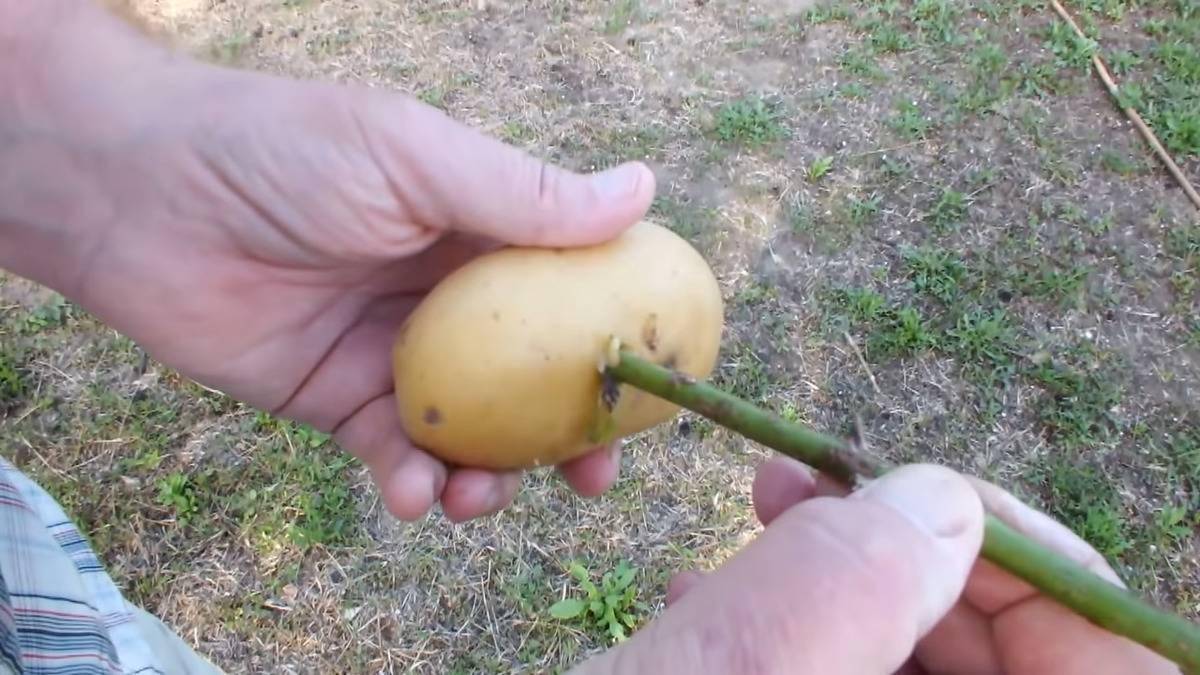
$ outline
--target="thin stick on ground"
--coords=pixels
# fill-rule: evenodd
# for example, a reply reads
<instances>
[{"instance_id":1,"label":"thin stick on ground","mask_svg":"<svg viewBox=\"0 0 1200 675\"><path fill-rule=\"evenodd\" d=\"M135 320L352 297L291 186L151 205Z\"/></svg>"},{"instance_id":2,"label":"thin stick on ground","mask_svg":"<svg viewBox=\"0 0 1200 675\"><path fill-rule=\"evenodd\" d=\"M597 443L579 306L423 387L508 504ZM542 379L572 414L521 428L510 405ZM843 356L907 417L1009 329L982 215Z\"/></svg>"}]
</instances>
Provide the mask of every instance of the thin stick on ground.
<instances>
[{"instance_id":1,"label":"thin stick on ground","mask_svg":"<svg viewBox=\"0 0 1200 675\"><path fill-rule=\"evenodd\" d=\"M877 382L873 372L855 341L848 331L843 331L843 335L845 339L857 358L860 364L866 373L876 395L882 396L882 392Z\"/></svg>"},{"instance_id":2,"label":"thin stick on ground","mask_svg":"<svg viewBox=\"0 0 1200 675\"><path fill-rule=\"evenodd\" d=\"M1101 628L1136 641L1193 672L1200 672L1200 626L1146 603L1131 592L1113 584L1009 527L990 513L986 517L982 556L1028 583ZM608 376L698 413L731 430L815 468L852 489L860 479L878 477L891 468L888 464L867 456L847 442L789 422L776 415L714 387L621 350L607 369Z\"/></svg>"},{"instance_id":3,"label":"thin stick on ground","mask_svg":"<svg viewBox=\"0 0 1200 675\"><path fill-rule=\"evenodd\" d=\"M1195 207L1200 211L1200 196L1160 141L1134 108L1123 104L1116 84L1104 62L1098 53L1093 53L1091 60L1094 68L1110 94L1138 130L1185 192ZM1074 31L1081 39L1088 40L1086 35L1058 0L1051 0L1051 4L1057 13Z\"/></svg>"}]
</instances>

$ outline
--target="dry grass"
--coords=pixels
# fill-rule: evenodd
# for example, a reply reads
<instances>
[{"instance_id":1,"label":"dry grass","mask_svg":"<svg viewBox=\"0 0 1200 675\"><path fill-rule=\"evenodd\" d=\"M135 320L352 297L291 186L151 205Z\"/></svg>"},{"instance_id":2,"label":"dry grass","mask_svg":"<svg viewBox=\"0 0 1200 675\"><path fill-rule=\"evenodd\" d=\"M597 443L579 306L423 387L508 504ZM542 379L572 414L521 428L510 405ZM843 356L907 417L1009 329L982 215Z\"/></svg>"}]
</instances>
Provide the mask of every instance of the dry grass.
<instances>
[{"instance_id":1,"label":"dry grass","mask_svg":"<svg viewBox=\"0 0 1200 675\"><path fill-rule=\"evenodd\" d=\"M1200 223L1084 69L1057 62L1050 14L1034 2L861 1L807 8L797 2L539 1L526 3L142 0L138 9L185 48L206 58L298 76L334 78L408 91L460 118L565 165L588 170L637 156L655 167L661 188L654 213L705 251L727 292L730 322L719 382L826 430L846 430L860 416L871 446L898 459L934 459L998 480L1065 519L1105 551L1136 586L1189 615L1198 615L1195 513L1200 501L1200 435L1194 431L1200 331L1194 320ZM760 451L691 416L631 442L620 483L603 499L579 500L549 474L530 475L516 505L500 515L456 527L433 518L407 527L386 518L362 472L319 438L203 391L151 362L144 373L136 347L25 283L7 278L0 287L0 383L7 360L24 385L7 403L0 386L0 443L79 515L120 585L215 661L234 672L552 672L604 647L603 635L550 617L549 606L575 589L565 567L576 558L598 575L625 558L637 568L640 597L656 612L669 573L686 566L712 567L755 532L747 489ZM1119 18L1081 11L1113 49L1139 49L1144 61L1129 77L1148 82L1165 71L1154 49L1170 40L1153 22L1198 23L1181 3L1097 3L1123 10ZM1184 170L1200 177L1200 157L1182 153ZM843 330L865 351L865 367L847 345Z\"/></svg>"}]
</instances>

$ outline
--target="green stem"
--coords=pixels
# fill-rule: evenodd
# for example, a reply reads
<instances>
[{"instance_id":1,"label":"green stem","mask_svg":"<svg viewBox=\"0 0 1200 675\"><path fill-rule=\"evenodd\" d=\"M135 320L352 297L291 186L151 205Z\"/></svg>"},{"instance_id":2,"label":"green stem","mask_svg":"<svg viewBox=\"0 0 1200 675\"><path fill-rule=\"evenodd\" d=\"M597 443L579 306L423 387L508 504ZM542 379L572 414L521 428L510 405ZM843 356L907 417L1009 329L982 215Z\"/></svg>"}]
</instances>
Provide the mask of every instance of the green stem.
<instances>
[{"instance_id":1,"label":"green stem","mask_svg":"<svg viewBox=\"0 0 1200 675\"><path fill-rule=\"evenodd\" d=\"M990 514L986 516L982 556L1028 583L1101 628L1137 642L1174 661L1189 672L1200 672L1200 625L1147 604L1131 592L1110 583L1084 567L1031 540ZM606 369L609 377L687 408L750 439L800 461L852 488L859 477L877 477L890 468L886 463L864 455L855 445L792 423L708 384L662 367L622 350L618 362Z\"/></svg>"}]
</instances>

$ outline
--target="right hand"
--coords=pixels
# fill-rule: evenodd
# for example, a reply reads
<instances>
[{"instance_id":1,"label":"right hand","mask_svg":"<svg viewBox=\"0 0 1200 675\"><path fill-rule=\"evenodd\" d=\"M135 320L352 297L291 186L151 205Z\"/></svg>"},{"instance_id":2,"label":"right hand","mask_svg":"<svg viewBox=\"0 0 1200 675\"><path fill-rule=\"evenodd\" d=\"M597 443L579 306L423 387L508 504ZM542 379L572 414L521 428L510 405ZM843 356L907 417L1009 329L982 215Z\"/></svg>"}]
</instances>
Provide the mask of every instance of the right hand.
<instances>
[{"instance_id":1,"label":"right hand","mask_svg":"<svg viewBox=\"0 0 1200 675\"><path fill-rule=\"evenodd\" d=\"M904 466L844 498L797 461L773 458L758 470L753 489L754 506L767 531L713 573L686 572L674 578L668 591L668 610L625 643L582 665L578 675L624 674L700 675L710 673L819 673L826 675L1006 674L1011 675L1179 675L1179 668L1143 646L1098 628L977 555L982 541L984 505L1005 523L1118 585L1122 584L1098 553L1064 527L990 484L938 467Z\"/></svg>"}]
</instances>

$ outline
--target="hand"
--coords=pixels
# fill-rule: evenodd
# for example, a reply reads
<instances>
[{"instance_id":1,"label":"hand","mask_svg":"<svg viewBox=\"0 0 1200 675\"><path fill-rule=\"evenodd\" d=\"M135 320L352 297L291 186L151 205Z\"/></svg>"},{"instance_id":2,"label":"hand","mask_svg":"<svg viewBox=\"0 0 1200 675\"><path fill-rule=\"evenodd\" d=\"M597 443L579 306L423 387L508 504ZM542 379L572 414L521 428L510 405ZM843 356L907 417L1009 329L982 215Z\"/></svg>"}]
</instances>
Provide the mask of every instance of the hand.
<instances>
[{"instance_id":1,"label":"hand","mask_svg":"<svg viewBox=\"0 0 1200 675\"><path fill-rule=\"evenodd\" d=\"M712 574L684 573L671 581L666 612L622 645L580 666L578 674L820 673L824 675L950 674L965 675L1179 674L1177 667L1140 645L1101 630L977 556L982 541L983 505L1011 526L1117 584L1121 583L1102 558L1069 530L988 483L933 466L906 466L843 498L795 461L774 458L759 469L753 488L755 509L766 530L757 540Z\"/></svg>"},{"instance_id":2,"label":"hand","mask_svg":"<svg viewBox=\"0 0 1200 675\"><path fill-rule=\"evenodd\" d=\"M168 53L105 16L74 3L86 49L63 38L52 53L30 58L29 69L42 77L31 86L15 87L16 108L0 105L0 168L0 249L14 253L0 263L58 289L109 325L140 343L151 355L192 378L256 407L324 430L367 464L389 510L401 519L421 518L438 500L452 521L497 511L513 499L521 476L447 467L408 441L399 426L391 386L390 347L398 326L429 289L449 272L485 250L508 244L570 247L606 241L642 218L654 194L654 176L642 165L630 164L590 177L562 170L478 133L412 98L369 88L300 81L209 66ZM600 448L559 468L572 488L589 496L606 490L618 472L616 449Z\"/></svg>"}]
</instances>

